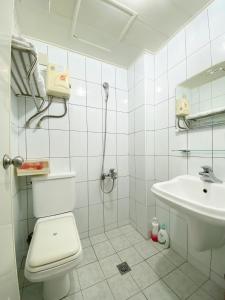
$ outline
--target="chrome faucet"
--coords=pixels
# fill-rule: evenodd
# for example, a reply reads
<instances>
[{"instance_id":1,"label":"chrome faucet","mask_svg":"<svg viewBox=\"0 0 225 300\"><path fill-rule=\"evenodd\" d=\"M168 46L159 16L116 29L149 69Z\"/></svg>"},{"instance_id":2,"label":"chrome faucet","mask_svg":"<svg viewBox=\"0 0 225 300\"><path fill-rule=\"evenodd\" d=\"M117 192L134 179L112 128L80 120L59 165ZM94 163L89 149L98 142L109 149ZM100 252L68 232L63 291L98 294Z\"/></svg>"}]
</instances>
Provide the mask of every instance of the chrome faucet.
<instances>
[{"instance_id":1,"label":"chrome faucet","mask_svg":"<svg viewBox=\"0 0 225 300\"><path fill-rule=\"evenodd\" d=\"M215 183L222 183L222 181L216 177L213 171L212 167L208 166L202 166L203 171L201 172L199 172L200 177L201 175L200 179L206 182Z\"/></svg>"},{"instance_id":2,"label":"chrome faucet","mask_svg":"<svg viewBox=\"0 0 225 300\"><path fill-rule=\"evenodd\" d=\"M110 168L112 169L109 169L109 173L108 174L104 173L101 175L101 179L104 180L106 178L110 178L114 180L117 179L118 175L115 169L114 168Z\"/></svg>"}]
</instances>

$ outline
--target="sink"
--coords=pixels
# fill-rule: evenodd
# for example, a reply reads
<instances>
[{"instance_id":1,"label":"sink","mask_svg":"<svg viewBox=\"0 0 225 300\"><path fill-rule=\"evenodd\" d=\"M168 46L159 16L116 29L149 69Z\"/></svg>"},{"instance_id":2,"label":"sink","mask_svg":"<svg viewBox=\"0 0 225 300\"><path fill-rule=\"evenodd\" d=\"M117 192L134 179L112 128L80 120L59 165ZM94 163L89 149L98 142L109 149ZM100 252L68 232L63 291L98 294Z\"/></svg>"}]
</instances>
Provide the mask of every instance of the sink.
<instances>
[{"instance_id":1,"label":"sink","mask_svg":"<svg viewBox=\"0 0 225 300\"><path fill-rule=\"evenodd\" d=\"M195 249L202 251L212 248L220 247L225 244L225 183L210 183L202 181L200 178L194 176L182 175L168 181L156 183L152 186L152 192L163 202L173 208L181 212L186 216L189 227L192 243Z\"/></svg>"}]
</instances>

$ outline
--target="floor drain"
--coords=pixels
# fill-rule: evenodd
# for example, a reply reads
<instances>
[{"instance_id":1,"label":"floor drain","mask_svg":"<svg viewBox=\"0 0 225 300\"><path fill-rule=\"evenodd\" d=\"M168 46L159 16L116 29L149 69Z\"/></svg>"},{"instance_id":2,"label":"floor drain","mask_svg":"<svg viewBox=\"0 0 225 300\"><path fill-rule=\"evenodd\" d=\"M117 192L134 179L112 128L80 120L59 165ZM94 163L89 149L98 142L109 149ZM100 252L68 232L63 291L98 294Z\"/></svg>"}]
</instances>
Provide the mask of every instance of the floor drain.
<instances>
[{"instance_id":1,"label":"floor drain","mask_svg":"<svg viewBox=\"0 0 225 300\"><path fill-rule=\"evenodd\" d=\"M118 269L121 275L128 273L130 270L131 272L131 269L127 263L128 262L124 262L118 265L117 266Z\"/></svg>"}]
</instances>

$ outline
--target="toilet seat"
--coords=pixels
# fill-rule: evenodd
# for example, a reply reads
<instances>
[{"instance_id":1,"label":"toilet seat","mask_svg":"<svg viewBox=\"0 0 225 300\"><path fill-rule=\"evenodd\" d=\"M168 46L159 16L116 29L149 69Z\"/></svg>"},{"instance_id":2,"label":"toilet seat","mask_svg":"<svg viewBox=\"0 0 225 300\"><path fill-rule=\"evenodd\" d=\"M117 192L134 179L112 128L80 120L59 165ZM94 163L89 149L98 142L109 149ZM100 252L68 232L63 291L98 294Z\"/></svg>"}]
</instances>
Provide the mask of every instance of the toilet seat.
<instances>
[{"instance_id":1,"label":"toilet seat","mask_svg":"<svg viewBox=\"0 0 225 300\"><path fill-rule=\"evenodd\" d=\"M58 270L66 268L70 266L73 261L76 265L80 261L81 257L82 248L74 217L74 216L71 212L54 216L41 218L36 222L32 239L29 249L26 261L26 267L25 267L28 277L36 277L35 273L48 273L52 270Z\"/></svg>"}]
</instances>

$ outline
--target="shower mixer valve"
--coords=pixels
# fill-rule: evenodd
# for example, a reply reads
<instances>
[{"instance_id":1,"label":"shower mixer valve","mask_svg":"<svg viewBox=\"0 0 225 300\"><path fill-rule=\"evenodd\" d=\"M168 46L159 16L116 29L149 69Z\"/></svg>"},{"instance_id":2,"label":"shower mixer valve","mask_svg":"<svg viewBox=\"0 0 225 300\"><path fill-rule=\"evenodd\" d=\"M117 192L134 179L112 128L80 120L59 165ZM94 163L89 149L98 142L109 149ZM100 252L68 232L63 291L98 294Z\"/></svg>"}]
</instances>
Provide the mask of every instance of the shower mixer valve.
<instances>
[{"instance_id":1,"label":"shower mixer valve","mask_svg":"<svg viewBox=\"0 0 225 300\"><path fill-rule=\"evenodd\" d=\"M110 168L112 169L109 169L109 173L108 174L106 173L102 173L101 178L103 180L107 178L110 178L115 180L116 178L117 180L118 175L115 169L114 168Z\"/></svg>"}]
</instances>

